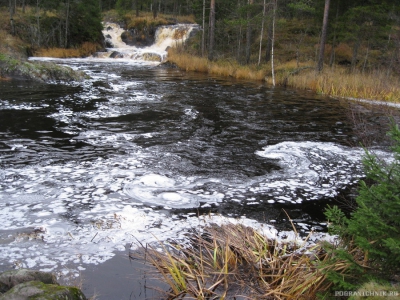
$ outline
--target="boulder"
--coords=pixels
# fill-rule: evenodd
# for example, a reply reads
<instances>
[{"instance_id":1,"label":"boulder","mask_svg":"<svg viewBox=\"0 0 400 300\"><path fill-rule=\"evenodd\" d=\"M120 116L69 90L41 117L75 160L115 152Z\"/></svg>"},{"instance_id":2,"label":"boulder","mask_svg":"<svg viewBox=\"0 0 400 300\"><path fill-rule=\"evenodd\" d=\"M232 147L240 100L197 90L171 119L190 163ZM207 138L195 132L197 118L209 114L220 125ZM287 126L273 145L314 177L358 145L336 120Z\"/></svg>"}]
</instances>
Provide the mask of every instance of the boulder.
<instances>
[{"instance_id":1,"label":"boulder","mask_svg":"<svg viewBox=\"0 0 400 300\"><path fill-rule=\"evenodd\" d=\"M25 269L19 269L17 270L13 270L4 272L0 274L0 292L3 293L9 290L18 284L27 282L32 281L39 281L46 284L58 284L55 277L52 273L38 271Z\"/></svg>"},{"instance_id":2,"label":"boulder","mask_svg":"<svg viewBox=\"0 0 400 300\"><path fill-rule=\"evenodd\" d=\"M112 58L122 58L124 57L122 53L121 55L121 53L117 51L113 51L109 57Z\"/></svg>"},{"instance_id":3,"label":"boulder","mask_svg":"<svg viewBox=\"0 0 400 300\"><path fill-rule=\"evenodd\" d=\"M77 287L60 286L57 282L54 274L45 272L23 269L7 271L0 274L0 300L28 300L32 299L39 300L87 300L84 294Z\"/></svg>"},{"instance_id":4,"label":"boulder","mask_svg":"<svg viewBox=\"0 0 400 300\"><path fill-rule=\"evenodd\" d=\"M46 284L42 282L38 281L31 281L22 283L15 286L4 294L0 296L0 300L28 300L32 299L39 300L87 300L83 293L77 288L73 287L62 286L55 284Z\"/></svg>"}]
</instances>

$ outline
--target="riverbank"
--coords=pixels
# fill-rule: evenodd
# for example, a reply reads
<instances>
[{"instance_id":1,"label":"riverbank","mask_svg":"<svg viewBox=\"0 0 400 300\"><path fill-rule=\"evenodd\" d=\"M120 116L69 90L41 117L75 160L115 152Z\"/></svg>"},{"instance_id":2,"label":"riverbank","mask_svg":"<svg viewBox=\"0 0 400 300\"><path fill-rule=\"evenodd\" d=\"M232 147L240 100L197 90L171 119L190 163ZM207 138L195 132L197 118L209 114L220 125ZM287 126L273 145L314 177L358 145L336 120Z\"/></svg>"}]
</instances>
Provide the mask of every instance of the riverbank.
<instances>
[{"instance_id":1,"label":"riverbank","mask_svg":"<svg viewBox=\"0 0 400 300\"><path fill-rule=\"evenodd\" d=\"M336 65L332 68L327 67L320 73L316 73L313 63L298 63L294 60L285 63L277 64L275 68L275 77L276 85L314 91L318 94L322 94L337 97L367 99L385 101L393 103L400 103L400 79L389 75L383 71L375 71L370 73L357 71L350 73L348 68ZM272 85L272 73L271 66L266 64L256 65L241 65L235 61L227 59L211 61L206 58L186 53L184 50L176 49L170 49L168 53L168 61L176 65L183 70L201 72L213 75L266 82L267 84Z\"/></svg>"},{"instance_id":2,"label":"riverbank","mask_svg":"<svg viewBox=\"0 0 400 300\"><path fill-rule=\"evenodd\" d=\"M88 78L86 74L82 72L73 70L72 68L63 66L50 62L32 62L28 61L28 46L20 39L9 34L3 30L0 30L0 39L2 42L0 46L0 80L9 80L13 79L24 80L32 80L40 82L49 82L62 81L66 82L75 81L82 81Z\"/></svg>"}]
</instances>

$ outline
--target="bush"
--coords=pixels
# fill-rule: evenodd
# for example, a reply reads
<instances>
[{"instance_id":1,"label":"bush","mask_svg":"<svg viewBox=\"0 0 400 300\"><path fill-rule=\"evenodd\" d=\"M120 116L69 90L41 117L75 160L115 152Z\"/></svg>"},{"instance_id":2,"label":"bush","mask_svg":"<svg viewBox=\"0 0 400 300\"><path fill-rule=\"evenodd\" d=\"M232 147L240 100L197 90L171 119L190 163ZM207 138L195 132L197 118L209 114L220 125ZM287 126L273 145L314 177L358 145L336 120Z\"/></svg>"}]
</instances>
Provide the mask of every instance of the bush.
<instances>
[{"instance_id":1,"label":"bush","mask_svg":"<svg viewBox=\"0 0 400 300\"><path fill-rule=\"evenodd\" d=\"M337 255L343 257L350 248L357 249L363 253L363 263L357 262L351 254L347 259L354 267L350 273L353 277L342 278L333 283L343 286L352 282L359 285L373 277L383 279L387 279L400 271L400 219L398 215L400 208L400 128L393 122L392 127L389 134L393 142L391 149L395 156L390 162L380 159L366 150L363 161L366 177L360 184L358 197L356 198L357 208L348 219L337 206L327 208L325 214L331 224L330 229L331 233L339 235L340 245L335 251Z\"/></svg>"}]
</instances>

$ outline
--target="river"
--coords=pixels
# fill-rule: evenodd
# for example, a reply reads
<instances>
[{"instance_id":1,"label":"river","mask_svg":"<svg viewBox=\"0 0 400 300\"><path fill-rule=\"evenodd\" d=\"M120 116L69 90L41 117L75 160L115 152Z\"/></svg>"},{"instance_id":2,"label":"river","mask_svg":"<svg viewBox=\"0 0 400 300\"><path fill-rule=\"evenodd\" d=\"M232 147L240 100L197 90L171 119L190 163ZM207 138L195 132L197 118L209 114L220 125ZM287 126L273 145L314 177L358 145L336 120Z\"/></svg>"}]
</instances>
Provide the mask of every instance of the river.
<instances>
[{"instance_id":1,"label":"river","mask_svg":"<svg viewBox=\"0 0 400 300\"><path fill-rule=\"evenodd\" d=\"M99 291L99 299L143 299L149 295L143 290L147 277L128 264L127 253L135 250L139 242L144 244L171 239L183 241L190 230L209 223L236 222L267 230L271 236L288 237L291 225L284 210L288 213L301 233L306 234L312 230L323 232L325 228L323 209L327 203L333 203L355 186L362 174L361 160L362 152L352 125L346 116L347 102L301 91L269 87L263 84L182 72L177 69L143 61L95 59L63 59L55 62L86 72L92 78L82 83L35 83L23 81L0 81L0 217L2 224L0 232L0 270L23 267L57 272L61 277L78 280L83 273L83 290L88 293ZM139 275L135 280L128 274Z\"/></svg>"}]
</instances>

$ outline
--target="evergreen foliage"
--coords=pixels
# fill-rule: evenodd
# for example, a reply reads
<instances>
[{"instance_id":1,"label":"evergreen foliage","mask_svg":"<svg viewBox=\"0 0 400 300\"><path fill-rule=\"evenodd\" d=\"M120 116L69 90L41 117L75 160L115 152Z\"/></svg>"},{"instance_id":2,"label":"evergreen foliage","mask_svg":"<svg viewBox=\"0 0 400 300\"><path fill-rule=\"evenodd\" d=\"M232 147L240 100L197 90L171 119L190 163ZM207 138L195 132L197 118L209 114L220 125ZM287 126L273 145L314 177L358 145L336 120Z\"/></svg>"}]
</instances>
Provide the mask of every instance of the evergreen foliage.
<instances>
[{"instance_id":1,"label":"evergreen foliage","mask_svg":"<svg viewBox=\"0 0 400 300\"><path fill-rule=\"evenodd\" d=\"M101 12L100 11L97 0L86 0L84 1L77 1L73 3L72 8L73 13L71 17L71 26L70 30L71 34L71 39L73 44L81 44L85 42L95 42L100 41L102 35L101 30L103 29Z\"/></svg>"},{"instance_id":2,"label":"evergreen foliage","mask_svg":"<svg viewBox=\"0 0 400 300\"><path fill-rule=\"evenodd\" d=\"M329 249L335 252L337 258L346 259L349 263L349 277L345 278L330 273L330 278L335 285L344 288L351 288L353 284L358 284L368 281L372 277L389 279L391 275L400 272L400 219L398 215L400 208L400 130L397 124L393 123L390 133L393 143L392 150L394 155L393 160L389 161L381 159L366 150L363 162L367 179L360 181L359 194L356 200L358 207L348 218L337 206L327 208L325 214L331 223L330 232L339 236L341 243L337 249ZM362 252L364 265L357 262L354 255L348 255L353 250Z\"/></svg>"}]
</instances>

